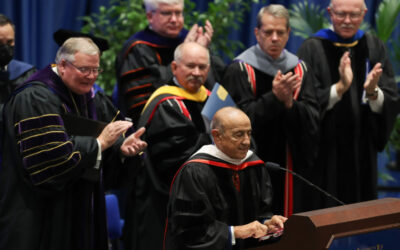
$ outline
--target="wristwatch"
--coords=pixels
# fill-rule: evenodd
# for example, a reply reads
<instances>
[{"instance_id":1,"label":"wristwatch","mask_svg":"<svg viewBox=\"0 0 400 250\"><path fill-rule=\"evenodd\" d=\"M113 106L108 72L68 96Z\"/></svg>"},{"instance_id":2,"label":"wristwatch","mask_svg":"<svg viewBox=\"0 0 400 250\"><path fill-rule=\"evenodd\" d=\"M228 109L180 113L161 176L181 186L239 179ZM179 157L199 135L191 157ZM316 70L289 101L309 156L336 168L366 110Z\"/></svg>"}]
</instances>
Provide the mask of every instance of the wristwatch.
<instances>
[{"instance_id":1,"label":"wristwatch","mask_svg":"<svg viewBox=\"0 0 400 250\"><path fill-rule=\"evenodd\" d=\"M366 92L366 97L374 97L378 95L378 87L376 87L372 93L370 93Z\"/></svg>"}]
</instances>

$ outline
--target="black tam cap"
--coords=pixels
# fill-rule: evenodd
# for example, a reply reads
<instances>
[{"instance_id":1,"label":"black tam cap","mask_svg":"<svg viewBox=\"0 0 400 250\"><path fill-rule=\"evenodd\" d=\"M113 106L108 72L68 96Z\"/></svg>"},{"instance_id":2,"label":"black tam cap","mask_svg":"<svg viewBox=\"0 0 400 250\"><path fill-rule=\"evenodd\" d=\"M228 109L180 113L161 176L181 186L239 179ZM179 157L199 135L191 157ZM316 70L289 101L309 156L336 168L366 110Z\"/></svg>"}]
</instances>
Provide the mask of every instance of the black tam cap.
<instances>
[{"instance_id":1,"label":"black tam cap","mask_svg":"<svg viewBox=\"0 0 400 250\"><path fill-rule=\"evenodd\" d=\"M70 30L62 29L58 29L53 35L53 37L56 43L60 46L68 39L74 37L87 37L92 39L94 43L98 46L101 52L105 51L105 50L109 49L109 45L107 40L99 37L94 36L90 34L83 33Z\"/></svg>"}]
</instances>

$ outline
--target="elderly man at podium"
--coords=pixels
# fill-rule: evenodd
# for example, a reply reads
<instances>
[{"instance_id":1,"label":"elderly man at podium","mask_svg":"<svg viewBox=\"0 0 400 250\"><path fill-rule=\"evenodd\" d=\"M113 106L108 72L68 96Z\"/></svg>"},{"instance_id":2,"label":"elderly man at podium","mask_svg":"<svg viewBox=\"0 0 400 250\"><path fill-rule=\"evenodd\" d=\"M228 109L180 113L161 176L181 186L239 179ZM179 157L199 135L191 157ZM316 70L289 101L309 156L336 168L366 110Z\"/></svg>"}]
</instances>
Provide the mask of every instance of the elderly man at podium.
<instances>
[{"instance_id":1,"label":"elderly man at podium","mask_svg":"<svg viewBox=\"0 0 400 250\"><path fill-rule=\"evenodd\" d=\"M282 232L286 217L271 214L272 189L269 175L263 161L250 150L251 124L247 115L239 109L231 107L225 107L216 112L211 124L212 134L215 145L207 145L198 150L178 171L171 185L170 199L168 206L168 216L164 246L166 250L199 249L241 249L258 245L262 239L267 238L271 235L275 236Z\"/></svg>"}]
</instances>

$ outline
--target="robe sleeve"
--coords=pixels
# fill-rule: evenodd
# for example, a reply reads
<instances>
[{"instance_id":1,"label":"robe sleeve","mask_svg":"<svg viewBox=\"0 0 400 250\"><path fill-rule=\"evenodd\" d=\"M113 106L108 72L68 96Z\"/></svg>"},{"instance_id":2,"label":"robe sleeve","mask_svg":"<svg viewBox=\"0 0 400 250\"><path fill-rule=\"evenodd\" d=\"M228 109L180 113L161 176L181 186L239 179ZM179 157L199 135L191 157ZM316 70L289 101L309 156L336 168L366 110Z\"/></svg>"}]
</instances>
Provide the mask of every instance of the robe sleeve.
<instances>
[{"instance_id":1,"label":"robe sleeve","mask_svg":"<svg viewBox=\"0 0 400 250\"><path fill-rule=\"evenodd\" d=\"M159 180L153 180L158 187L159 191L168 194L170 183L178 167L202 146L211 142L209 135L204 132L200 132L194 123L181 112L179 105L175 99L169 99L158 106L151 121L146 128L145 140L148 144L148 150L152 165L146 167L151 168L154 172Z\"/></svg>"},{"instance_id":2,"label":"robe sleeve","mask_svg":"<svg viewBox=\"0 0 400 250\"><path fill-rule=\"evenodd\" d=\"M222 194L217 185L218 181L214 174L210 173L206 166L197 166L193 165L184 167L179 173L172 186L170 199L168 207L168 236L176 249L197 249L202 250L221 249L225 249L229 248L231 244L230 239L229 225L221 221L217 220L217 212L213 207L219 207L222 209L227 209L221 201L225 197L220 197Z\"/></svg>"},{"instance_id":3,"label":"robe sleeve","mask_svg":"<svg viewBox=\"0 0 400 250\"><path fill-rule=\"evenodd\" d=\"M115 188L119 188L131 185L133 183L138 170L142 163L140 156L128 157L124 157L121 152L120 148L122 145L125 138L136 131L131 127L128 131L116 141L113 146L110 147L102 153L102 159L101 166L103 170L103 177L105 189ZM125 120L125 117L114 107L112 103L104 93L98 92L96 95L95 101L98 118L105 122L109 122L119 120Z\"/></svg>"},{"instance_id":4,"label":"robe sleeve","mask_svg":"<svg viewBox=\"0 0 400 250\"><path fill-rule=\"evenodd\" d=\"M286 109L283 103L280 102L270 90L256 97L253 93L249 82L247 72L239 65L241 64L237 62L230 65L224 77L224 85L232 96L238 106L246 112L252 122L253 131L263 134L262 132L268 124L282 122L282 126L285 126L288 139L289 146L295 148L297 161L299 164L302 160L302 165L311 166L315 156L315 151L309 149L305 145L315 148L316 142L318 139L319 113L319 106L313 84L316 80L310 68L308 68L304 75L299 98L293 102L293 107L290 109ZM256 84L268 84L272 86L272 82L266 83L259 82Z\"/></svg>"},{"instance_id":5,"label":"robe sleeve","mask_svg":"<svg viewBox=\"0 0 400 250\"><path fill-rule=\"evenodd\" d=\"M84 175L87 169L93 169L97 158L98 146L95 138L87 136L71 136L67 134L61 115L64 112L62 104L56 96L46 88L33 86L16 95L12 102L14 129L16 135L15 142L19 150L22 160L23 167L26 174L27 180L35 186L50 190L61 190Z\"/></svg>"},{"instance_id":6,"label":"robe sleeve","mask_svg":"<svg viewBox=\"0 0 400 250\"><path fill-rule=\"evenodd\" d=\"M299 166L310 167L314 164L318 150L319 130L319 106L316 95L314 86L313 84L317 81L310 66L306 66L307 70L304 74L299 96L298 100L293 102L293 107L286 112L285 126L287 127L288 139L288 144L291 149L291 153L293 154L293 158Z\"/></svg>"},{"instance_id":7,"label":"robe sleeve","mask_svg":"<svg viewBox=\"0 0 400 250\"><path fill-rule=\"evenodd\" d=\"M132 43L130 47L122 54L119 55L119 61L117 69L119 73L118 77L119 81L119 94L122 101L121 105L126 114L136 122L138 120L143 107L150 96L157 88L168 82L170 82L173 76L171 71L170 64L164 65L160 57L154 49L147 45L138 41Z\"/></svg>"},{"instance_id":8,"label":"robe sleeve","mask_svg":"<svg viewBox=\"0 0 400 250\"><path fill-rule=\"evenodd\" d=\"M316 80L312 82L315 88L317 97L320 104L321 113L322 115L325 113L329 103L331 84L332 86L333 81L331 78L331 73L327 62L324 61L326 57L323 48L320 43L321 43L318 39L312 38L305 41L300 47L297 53L299 57L312 67L313 71L319 74L315 74Z\"/></svg>"},{"instance_id":9,"label":"robe sleeve","mask_svg":"<svg viewBox=\"0 0 400 250\"><path fill-rule=\"evenodd\" d=\"M228 67L223 79L222 83L232 97L235 102L249 117L252 122L256 121L260 121L267 122L275 119L277 115L283 114L285 108L284 104L278 101L278 100L272 92L272 91L265 93L256 98L251 88L251 85L248 79L248 76L245 70L239 62L235 62ZM265 112L266 109L269 112ZM257 126L255 123L253 126Z\"/></svg>"},{"instance_id":10,"label":"robe sleeve","mask_svg":"<svg viewBox=\"0 0 400 250\"><path fill-rule=\"evenodd\" d=\"M394 122L399 111L399 102L393 68L388 56L387 50L382 41L366 33L367 38L367 42L369 50L370 65L371 69L376 63L381 62L383 71L378 84L384 95L384 100L382 112L379 114L370 112L370 120L373 130L372 136L378 151L382 151L386 145L388 139L392 131Z\"/></svg>"}]
</instances>

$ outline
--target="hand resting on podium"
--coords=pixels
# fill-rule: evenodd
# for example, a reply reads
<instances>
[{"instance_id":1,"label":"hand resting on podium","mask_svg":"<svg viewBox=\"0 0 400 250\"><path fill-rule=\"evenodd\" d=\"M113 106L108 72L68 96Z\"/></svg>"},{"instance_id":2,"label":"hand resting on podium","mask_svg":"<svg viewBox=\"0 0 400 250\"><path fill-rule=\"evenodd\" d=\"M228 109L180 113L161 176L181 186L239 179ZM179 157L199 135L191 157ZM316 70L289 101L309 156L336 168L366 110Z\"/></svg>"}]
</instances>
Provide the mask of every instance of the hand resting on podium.
<instances>
[{"instance_id":1,"label":"hand resting on podium","mask_svg":"<svg viewBox=\"0 0 400 250\"><path fill-rule=\"evenodd\" d=\"M283 232L282 231L284 227L284 223L287 219L287 218L279 215L275 215L270 219L266 220L263 224L258 221L254 221L250 223L243 225L238 226L234 226L234 232L235 238L244 239L252 237L253 238L259 238L272 235L279 232Z\"/></svg>"}]
</instances>

